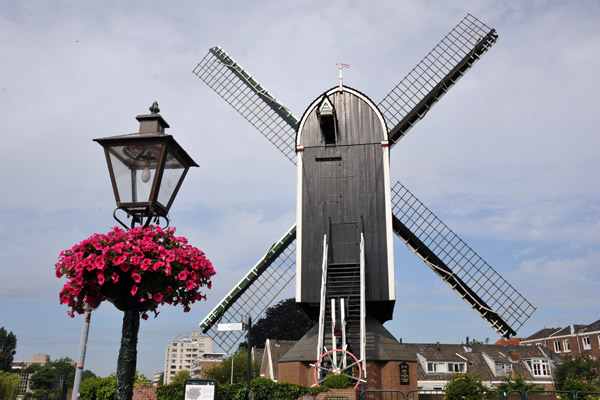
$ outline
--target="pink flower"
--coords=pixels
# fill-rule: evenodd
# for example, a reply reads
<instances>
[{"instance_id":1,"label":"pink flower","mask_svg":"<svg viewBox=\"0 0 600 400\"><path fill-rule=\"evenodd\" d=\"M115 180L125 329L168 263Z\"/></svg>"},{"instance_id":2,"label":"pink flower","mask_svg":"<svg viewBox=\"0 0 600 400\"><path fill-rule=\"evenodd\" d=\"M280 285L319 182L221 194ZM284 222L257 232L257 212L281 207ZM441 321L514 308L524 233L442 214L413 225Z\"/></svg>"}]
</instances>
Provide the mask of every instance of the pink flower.
<instances>
[{"instance_id":1,"label":"pink flower","mask_svg":"<svg viewBox=\"0 0 600 400\"><path fill-rule=\"evenodd\" d=\"M165 265L165 263L161 261L156 262L153 266L153 270L155 271L161 267Z\"/></svg>"},{"instance_id":2,"label":"pink flower","mask_svg":"<svg viewBox=\"0 0 600 400\"><path fill-rule=\"evenodd\" d=\"M122 255L118 257L115 257L113 260L114 265L118 266L119 265L123 264L127 259L127 255Z\"/></svg>"},{"instance_id":3,"label":"pink flower","mask_svg":"<svg viewBox=\"0 0 600 400\"><path fill-rule=\"evenodd\" d=\"M198 291L199 287L206 286L210 287L214 269L201 251L188 244L185 238L174 236L175 228L163 230L155 226L139 227L126 231L115 226L106 234L95 234L75 245L70 249L62 251L55 266L55 275L60 278L65 277L67 281L59 293L59 303L68 305L70 317L84 312L86 303L95 307L107 298L100 289L108 279L112 283L123 284L125 276L134 281L129 290L132 295L143 294L139 301L153 300L152 305L148 312L152 311L157 316L156 308L158 304L182 305L185 312L189 312L191 303L207 298ZM174 270L177 277L172 276Z\"/></svg>"},{"instance_id":4,"label":"pink flower","mask_svg":"<svg viewBox=\"0 0 600 400\"><path fill-rule=\"evenodd\" d=\"M147 258L146 258L141 262L141 266L142 270L146 271L147 270L151 267L152 263L152 260Z\"/></svg>"}]
</instances>

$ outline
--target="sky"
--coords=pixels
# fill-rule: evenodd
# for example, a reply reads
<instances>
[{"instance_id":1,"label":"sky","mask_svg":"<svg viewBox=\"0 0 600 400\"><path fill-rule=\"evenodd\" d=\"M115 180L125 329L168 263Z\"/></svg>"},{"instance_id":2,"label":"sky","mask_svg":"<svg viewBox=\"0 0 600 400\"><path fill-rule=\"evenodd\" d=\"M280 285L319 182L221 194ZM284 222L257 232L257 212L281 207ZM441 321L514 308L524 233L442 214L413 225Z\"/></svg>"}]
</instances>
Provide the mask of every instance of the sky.
<instances>
[{"instance_id":1,"label":"sky","mask_svg":"<svg viewBox=\"0 0 600 400\"><path fill-rule=\"evenodd\" d=\"M102 148L91 139L137 132L136 115L147 114L149 105L157 101L174 137L201 167L190 170L170 212L171 225L210 258L217 273L205 301L194 305L188 314L179 308L164 306L158 318L140 323L137 369L149 377L163 369L166 343L190 333L231 288L296 220L296 167L191 72L211 47L219 44L298 117L320 93L338 84L337 62L352 65L344 73L344 83L363 92L377 103L469 12L498 31L499 41L391 152L392 183L399 180L538 309L517 333L526 337L545 327L587 324L600 319L600 183L600 147L598 103L600 60L600 1L416 1L203 1L0 1L0 108L2 135L0 218L0 324L17 336L16 360L28 361L34 353L77 359L83 317L69 318L57 295L65 281L54 276L59 253L97 232L106 232L117 223L111 218L115 205ZM394 241L397 300L393 319L385 327L406 342L463 343L466 337L495 341L499 336L398 240ZM103 377L115 372L123 314L105 302L92 315L85 367Z\"/></svg>"}]
</instances>

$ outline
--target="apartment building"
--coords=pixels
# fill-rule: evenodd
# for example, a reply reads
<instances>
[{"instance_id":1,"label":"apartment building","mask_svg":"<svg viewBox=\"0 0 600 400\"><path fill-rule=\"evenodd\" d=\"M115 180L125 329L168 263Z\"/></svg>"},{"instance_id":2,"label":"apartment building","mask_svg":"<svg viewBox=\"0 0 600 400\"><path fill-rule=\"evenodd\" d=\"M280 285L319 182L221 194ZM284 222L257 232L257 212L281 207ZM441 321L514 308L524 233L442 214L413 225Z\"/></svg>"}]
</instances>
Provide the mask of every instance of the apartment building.
<instances>
[{"instance_id":1,"label":"apartment building","mask_svg":"<svg viewBox=\"0 0 600 400\"><path fill-rule=\"evenodd\" d=\"M550 349L564 357L569 356L577 356L581 354L585 354L597 359L600 358L600 319L588 325L578 324L572 324L563 328L545 328L522 340L520 345L539 345L544 346Z\"/></svg>"},{"instance_id":2,"label":"apartment building","mask_svg":"<svg viewBox=\"0 0 600 400\"><path fill-rule=\"evenodd\" d=\"M167 344L166 349L164 371L164 383L169 385L176 373L182 370L186 370L191 371L195 360L200 356L206 353L212 353L212 338L207 336L203 336L201 332L192 331L190 335L185 337L179 337Z\"/></svg>"}]
</instances>

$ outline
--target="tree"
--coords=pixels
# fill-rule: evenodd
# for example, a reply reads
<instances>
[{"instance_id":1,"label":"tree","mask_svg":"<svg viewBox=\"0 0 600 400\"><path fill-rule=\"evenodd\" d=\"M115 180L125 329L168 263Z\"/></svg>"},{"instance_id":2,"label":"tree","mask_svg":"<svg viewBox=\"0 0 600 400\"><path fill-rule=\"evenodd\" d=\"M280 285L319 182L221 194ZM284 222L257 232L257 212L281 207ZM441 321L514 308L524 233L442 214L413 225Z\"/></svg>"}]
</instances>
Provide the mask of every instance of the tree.
<instances>
[{"instance_id":1,"label":"tree","mask_svg":"<svg viewBox=\"0 0 600 400\"><path fill-rule=\"evenodd\" d=\"M12 331L7 332L5 328L1 326L0 331L0 371L10 372L12 368L13 357L16 353L16 346L17 342L16 337Z\"/></svg>"},{"instance_id":2,"label":"tree","mask_svg":"<svg viewBox=\"0 0 600 400\"><path fill-rule=\"evenodd\" d=\"M447 383L445 390L445 400L477 400L488 399L490 400L496 398L496 394L489 388L485 386L477 376L467 373L454 375Z\"/></svg>"},{"instance_id":3,"label":"tree","mask_svg":"<svg viewBox=\"0 0 600 400\"><path fill-rule=\"evenodd\" d=\"M0 400L14 400L17 396L20 382L20 378L18 374L0 371Z\"/></svg>"},{"instance_id":4,"label":"tree","mask_svg":"<svg viewBox=\"0 0 600 400\"><path fill-rule=\"evenodd\" d=\"M566 357L561 364L558 365L555 371L555 379L558 390L600 391L600 362L591 358L587 355L580 355L576 357Z\"/></svg>"},{"instance_id":5,"label":"tree","mask_svg":"<svg viewBox=\"0 0 600 400\"><path fill-rule=\"evenodd\" d=\"M190 371L186 370L181 370L176 373L171 381L173 383L183 383L186 381L184 380L190 379L191 375L190 376Z\"/></svg>"},{"instance_id":6,"label":"tree","mask_svg":"<svg viewBox=\"0 0 600 400\"><path fill-rule=\"evenodd\" d=\"M34 397L41 399L48 399L65 400L68 389L72 388L74 380L75 370L75 363L69 358L63 358L50 362L40 368L31 378L31 387L34 391Z\"/></svg>"},{"instance_id":7,"label":"tree","mask_svg":"<svg viewBox=\"0 0 600 400\"><path fill-rule=\"evenodd\" d=\"M230 357L226 358L218 365L212 367L205 372L208 379L215 379L220 384L227 384L231 382L232 370L232 359L233 361L233 383L241 383L246 382L247 377L248 354L246 349L239 349ZM260 372L260 364L257 360L253 360L252 365L252 376L258 376Z\"/></svg>"},{"instance_id":8,"label":"tree","mask_svg":"<svg viewBox=\"0 0 600 400\"><path fill-rule=\"evenodd\" d=\"M115 374L112 374L105 378L99 377L89 378L82 381L80 392L80 400L113 400L116 382Z\"/></svg>"},{"instance_id":9,"label":"tree","mask_svg":"<svg viewBox=\"0 0 600 400\"><path fill-rule=\"evenodd\" d=\"M264 348L266 339L291 340L298 340L315 324L300 307L292 297L281 301L275 305L266 309L265 316L255 322L251 329L251 338L252 346L260 348Z\"/></svg>"}]
</instances>

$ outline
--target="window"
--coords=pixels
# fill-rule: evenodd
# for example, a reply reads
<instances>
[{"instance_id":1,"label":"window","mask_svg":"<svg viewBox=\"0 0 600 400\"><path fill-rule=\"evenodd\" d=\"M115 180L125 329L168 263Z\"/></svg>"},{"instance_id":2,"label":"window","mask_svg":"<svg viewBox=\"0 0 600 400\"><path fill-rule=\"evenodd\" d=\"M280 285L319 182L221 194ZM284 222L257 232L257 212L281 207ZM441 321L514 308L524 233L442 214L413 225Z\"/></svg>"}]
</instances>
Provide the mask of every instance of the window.
<instances>
[{"instance_id":1,"label":"window","mask_svg":"<svg viewBox=\"0 0 600 400\"><path fill-rule=\"evenodd\" d=\"M564 352L570 352L570 342L568 338L563 340L563 344Z\"/></svg>"},{"instance_id":2,"label":"window","mask_svg":"<svg viewBox=\"0 0 600 400\"><path fill-rule=\"evenodd\" d=\"M584 350L590 350L591 348L591 342L589 336L586 336L582 338L583 346Z\"/></svg>"},{"instance_id":3,"label":"window","mask_svg":"<svg viewBox=\"0 0 600 400\"><path fill-rule=\"evenodd\" d=\"M547 360L539 359L531 359L529 360L525 360L525 362L534 377L546 377L550 376L549 366Z\"/></svg>"},{"instance_id":4,"label":"window","mask_svg":"<svg viewBox=\"0 0 600 400\"><path fill-rule=\"evenodd\" d=\"M556 340L555 342L554 340L554 350L556 353L560 353L561 351L561 345L560 341Z\"/></svg>"},{"instance_id":5,"label":"window","mask_svg":"<svg viewBox=\"0 0 600 400\"><path fill-rule=\"evenodd\" d=\"M427 362L427 373L451 373L466 372L466 363L462 362Z\"/></svg>"},{"instance_id":6,"label":"window","mask_svg":"<svg viewBox=\"0 0 600 400\"><path fill-rule=\"evenodd\" d=\"M502 363L496 362L495 365L495 372L496 376L503 376L511 372L511 365L509 364Z\"/></svg>"},{"instance_id":7,"label":"window","mask_svg":"<svg viewBox=\"0 0 600 400\"><path fill-rule=\"evenodd\" d=\"M464 372L465 368L465 364L463 363L448 363L448 372L456 373L460 372Z\"/></svg>"}]
</instances>

